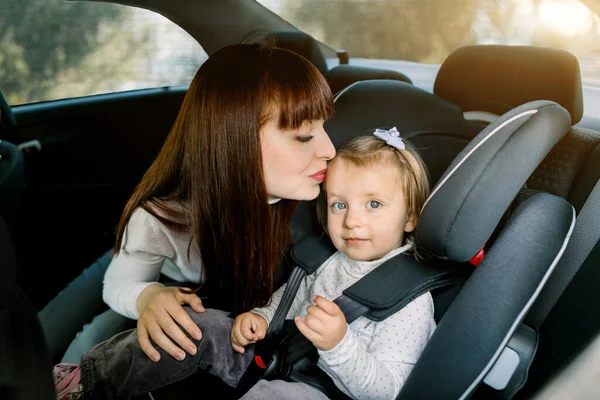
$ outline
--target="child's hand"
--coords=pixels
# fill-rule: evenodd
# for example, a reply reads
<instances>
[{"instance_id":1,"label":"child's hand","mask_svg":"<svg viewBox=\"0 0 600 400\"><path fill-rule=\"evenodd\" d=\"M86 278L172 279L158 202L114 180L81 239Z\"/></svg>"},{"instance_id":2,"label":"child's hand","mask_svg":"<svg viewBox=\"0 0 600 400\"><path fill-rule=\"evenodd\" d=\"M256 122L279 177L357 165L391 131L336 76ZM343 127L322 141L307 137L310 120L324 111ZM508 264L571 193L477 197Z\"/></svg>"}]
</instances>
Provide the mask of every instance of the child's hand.
<instances>
[{"instance_id":1,"label":"child's hand","mask_svg":"<svg viewBox=\"0 0 600 400\"><path fill-rule=\"evenodd\" d=\"M244 353L245 351L244 347L259 340L261 340L265 337L267 328L267 322L265 318L258 314L247 312L237 316L234 322L231 333L231 343L234 350L240 353Z\"/></svg>"},{"instance_id":2,"label":"child's hand","mask_svg":"<svg viewBox=\"0 0 600 400\"><path fill-rule=\"evenodd\" d=\"M307 314L304 321L299 317L295 317L294 321L300 332L316 346L319 350L326 351L331 349L338 345L344 337L348 328L347 322L343 313L337 304L320 296L315 295L312 300L317 305L311 305L307 307Z\"/></svg>"}]
</instances>

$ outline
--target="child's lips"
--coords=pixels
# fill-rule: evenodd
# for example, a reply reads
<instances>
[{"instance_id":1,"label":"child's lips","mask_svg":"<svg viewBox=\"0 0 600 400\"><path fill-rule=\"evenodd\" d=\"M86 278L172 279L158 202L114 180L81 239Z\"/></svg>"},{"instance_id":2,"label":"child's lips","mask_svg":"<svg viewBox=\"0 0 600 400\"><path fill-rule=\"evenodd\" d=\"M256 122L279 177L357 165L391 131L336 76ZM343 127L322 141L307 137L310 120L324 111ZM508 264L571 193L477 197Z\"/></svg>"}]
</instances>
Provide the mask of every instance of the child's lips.
<instances>
[{"instance_id":1,"label":"child's lips","mask_svg":"<svg viewBox=\"0 0 600 400\"><path fill-rule=\"evenodd\" d=\"M368 241L368 239L351 237L349 238L344 238L344 241L349 245L360 245Z\"/></svg>"}]
</instances>

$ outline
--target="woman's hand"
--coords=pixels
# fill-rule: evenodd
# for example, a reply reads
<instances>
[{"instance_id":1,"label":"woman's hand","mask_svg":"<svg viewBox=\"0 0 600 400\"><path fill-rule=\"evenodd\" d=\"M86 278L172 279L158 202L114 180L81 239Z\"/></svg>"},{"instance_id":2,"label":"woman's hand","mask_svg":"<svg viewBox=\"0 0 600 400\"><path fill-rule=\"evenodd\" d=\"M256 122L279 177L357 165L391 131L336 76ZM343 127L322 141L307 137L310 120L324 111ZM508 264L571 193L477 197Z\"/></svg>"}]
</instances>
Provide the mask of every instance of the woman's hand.
<instances>
[{"instance_id":1,"label":"woman's hand","mask_svg":"<svg viewBox=\"0 0 600 400\"><path fill-rule=\"evenodd\" d=\"M245 351L244 347L259 340L264 339L268 327L266 319L260 315L250 312L246 312L236 317L231 332L231 343L234 350L240 353L244 353Z\"/></svg>"},{"instance_id":2,"label":"woman's hand","mask_svg":"<svg viewBox=\"0 0 600 400\"><path fill-rule=\"evenodd\" d=\"M202 339L202 333L183 307L184 304L189 304L194 311L199 312L205 311L200 298L194 293L183 293L176 287L167 287L152 284L143 290L137 300L137 306L140 316L137 323L137 335L139 344L143 352L151 359L156 362L160 359L160 355L150 342L150 338L160 347L176 359L183 360L186 355L183 349L192 355L196 354L197 348L177 324L184 328L194 339L198 340Z\"/></svg>"},{"instance_id":3,"label":"woman's hand","mask_svg":"<svg viewBox=\"0 0 600 400\"><path fill-rule=\"evenodd\" d=\"M331 301L315 294L312 299L315 304L307 307L307 314L303 320L299 317L295 317L294 321L300 332L316 346L318 350L326 351L330 350L339 344L346 334L348 327L345 317L338 305Z\"/></svg>"}]
</instances>

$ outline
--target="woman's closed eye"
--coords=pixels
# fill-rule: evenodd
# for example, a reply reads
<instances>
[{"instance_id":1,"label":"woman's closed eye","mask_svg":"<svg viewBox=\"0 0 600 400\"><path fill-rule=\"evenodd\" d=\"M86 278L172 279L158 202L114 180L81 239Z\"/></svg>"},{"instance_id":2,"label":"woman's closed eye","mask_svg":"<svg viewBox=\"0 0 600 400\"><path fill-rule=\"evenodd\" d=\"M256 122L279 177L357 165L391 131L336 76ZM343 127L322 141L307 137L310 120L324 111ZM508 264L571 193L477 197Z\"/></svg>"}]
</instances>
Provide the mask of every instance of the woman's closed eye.
<instances>
[{"instance_id":1,"label":"woman's closed eye","mask_svg":"<svg viewBox=\"0 0 600 400\"><path fill-rule=\"evenodd\" d=\"M296 136L295 138L298 142L305 143L309 142L315 137L312 135L304 135L300 136Z\"/></svg>"}]
</instances>

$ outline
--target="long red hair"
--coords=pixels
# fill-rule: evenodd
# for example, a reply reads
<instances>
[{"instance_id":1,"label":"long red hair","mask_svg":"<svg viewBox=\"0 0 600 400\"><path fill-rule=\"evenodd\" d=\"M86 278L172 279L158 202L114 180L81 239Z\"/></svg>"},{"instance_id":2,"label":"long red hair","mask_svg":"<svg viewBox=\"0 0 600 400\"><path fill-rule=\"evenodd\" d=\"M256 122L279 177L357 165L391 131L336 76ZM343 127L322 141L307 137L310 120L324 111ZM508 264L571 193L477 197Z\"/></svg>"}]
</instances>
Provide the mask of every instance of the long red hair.
<instances>
[{"instance_id":1,"label":"long red hair","mask_svg":"<svg viewBox=\"0 0 600 400\"><path fill-rule=\"evenodd\" d=\"M322 74L307 60L293 52L276 47L270 40L256 44L238 44L225 47L213 54L201 67L193 78L173 126L158 156L144 175L125 207L118 229L115 252L119 252L127 223L136 207L142 207L172 230L192 232L192 242L188 251L194 251L192 244L199 250L203 268L202 281L211 297L218 296L222 301L218 306L236 313L266 305L273 291L273 275L290 240L290 223L297 201L284 199L273 205L268 204L269 195L264 182L259 130L271 118L277 118L281 129L297 129L306 121L329 118L333 110L332 94Z\"/></svg>"}]
</instances>

